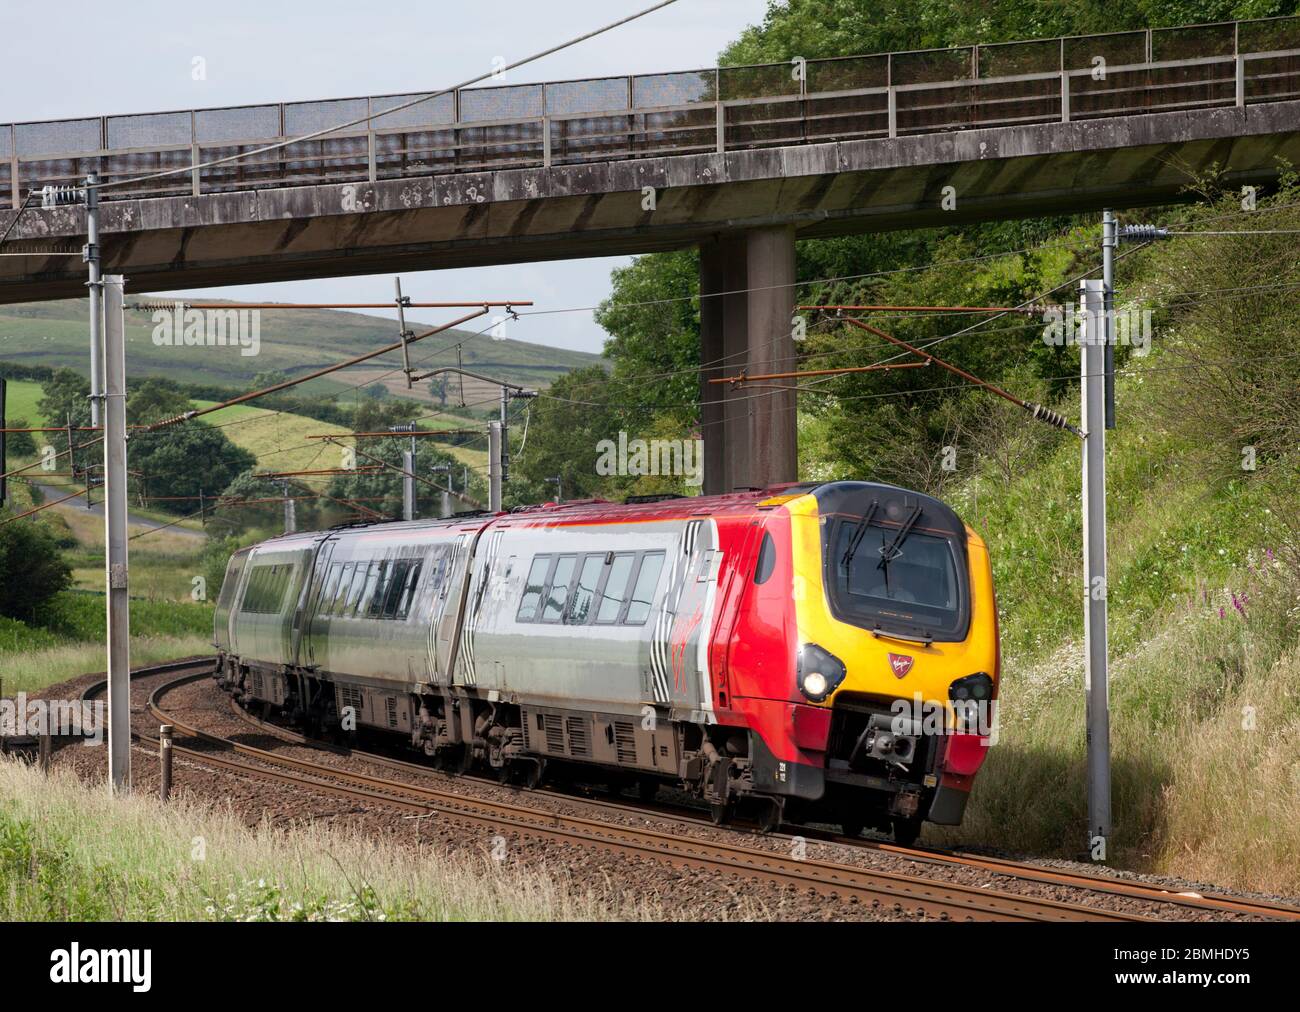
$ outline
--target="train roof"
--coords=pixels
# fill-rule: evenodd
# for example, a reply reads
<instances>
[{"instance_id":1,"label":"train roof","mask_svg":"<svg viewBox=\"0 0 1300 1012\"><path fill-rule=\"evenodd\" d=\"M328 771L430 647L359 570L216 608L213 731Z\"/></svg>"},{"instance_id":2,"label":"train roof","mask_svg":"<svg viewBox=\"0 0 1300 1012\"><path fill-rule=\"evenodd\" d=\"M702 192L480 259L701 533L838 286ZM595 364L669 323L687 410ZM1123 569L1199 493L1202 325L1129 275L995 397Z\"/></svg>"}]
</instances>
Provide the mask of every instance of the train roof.
<instances>
[{"instance_id":1,"label":"train roof","mask_svg":"<svg viewBox=\"0 0 1300 1012\"><path fill-rule=\"evenodd\" d=\"M745 489L712 496L650 496L621 503L598 499L543 504L521 508L512 512L468 514L449 518L348 525L330 530L289 534L256 545L261 550L280 550L308 546L327 537L372 536L378 535L399 537L420 532L477 532L487 526L556 526L609 522L649 522L703 516L750 515L770 500L784 501L807 493L816 496L820 513L861 513L870 500L877 497L887 509L905 502L921 505L924 511L922 526L962 535L965 525L948 506L932 496L882 483L854 481L782 483L762 489Z\"/></svg>"}]
</instances>

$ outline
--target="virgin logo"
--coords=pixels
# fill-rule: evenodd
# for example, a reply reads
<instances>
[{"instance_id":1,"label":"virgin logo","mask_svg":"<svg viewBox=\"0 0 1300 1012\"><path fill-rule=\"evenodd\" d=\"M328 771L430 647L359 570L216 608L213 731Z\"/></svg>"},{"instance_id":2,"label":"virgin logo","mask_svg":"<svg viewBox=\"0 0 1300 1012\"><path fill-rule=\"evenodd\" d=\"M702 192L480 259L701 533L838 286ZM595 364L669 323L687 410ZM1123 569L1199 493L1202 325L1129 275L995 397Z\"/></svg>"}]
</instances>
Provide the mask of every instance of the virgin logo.
<instances>
[{"instance_id":1,"label":"virgin logo","mask_svg":"<svg viewBox=\"0 0 1300 1012\"><path fill-rule=\"evenodd\" d=\"M891 667L895 676L900 679L906 676L912 668L914 663L914 658L910 656L891 653L888 656Z\"/></svg>"}]
</instances>

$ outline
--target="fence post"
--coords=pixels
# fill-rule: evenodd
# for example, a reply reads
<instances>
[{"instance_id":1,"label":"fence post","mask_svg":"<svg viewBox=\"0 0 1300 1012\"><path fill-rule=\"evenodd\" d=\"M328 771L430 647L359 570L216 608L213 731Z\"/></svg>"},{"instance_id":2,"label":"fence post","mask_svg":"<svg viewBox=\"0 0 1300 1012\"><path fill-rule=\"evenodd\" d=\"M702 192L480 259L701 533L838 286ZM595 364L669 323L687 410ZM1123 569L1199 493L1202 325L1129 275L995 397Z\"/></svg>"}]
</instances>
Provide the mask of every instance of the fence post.
<instances>
[{"instance_id":1,"label":"fence post","mask_svg":"<svg viewBox=\"0 0 1300 1012\"><path fill-rule=\"evenodd\" d=\"M159 733L160 751L160 800L165 803L169 800L172 780L173 742L173 725L160 725Z\"/></svg>"},{"instance_id":2,"label":"fence post","mask_svg":"<svg viewBox=\"0 0 1300 1012\"><path fill-rule=\"evenodd\" d=\"M1061 70L1060 92L1061 112L1061 122L1066 123L1070 122L1070 98L1069 73L1065 70Z\"/></svg>"},{"instance_id":3,"label":"fence post","mask_svg":"<svg viewBox=\"0 0 1300 1012\"><path fill-rule=\"evenodd\" d=\"M1244 107L1245 103L1245 57L1239 53L1235 58L1235 103L1237 107Z\"/></svg>"},{"instance_id":4,"label":"fence post","mask_svg":"<svg viewBox=\"0 0 1300 1012\"><path fill-rule=\"evenodd\" d=\"M49 774L51 766L52 750L52 739L48 728L38 735L38 766L41 773L45 775Z\"/></svg>"}]
</instances>

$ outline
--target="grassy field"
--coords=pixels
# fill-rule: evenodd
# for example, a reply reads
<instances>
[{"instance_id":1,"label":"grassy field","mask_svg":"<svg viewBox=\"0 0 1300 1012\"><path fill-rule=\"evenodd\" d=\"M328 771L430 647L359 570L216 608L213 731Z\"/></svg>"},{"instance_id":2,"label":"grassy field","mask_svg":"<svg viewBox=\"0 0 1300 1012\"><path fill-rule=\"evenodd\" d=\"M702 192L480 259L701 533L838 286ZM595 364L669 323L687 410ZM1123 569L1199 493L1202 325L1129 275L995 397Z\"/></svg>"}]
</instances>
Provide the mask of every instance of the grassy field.
<instances>
[{"instance_id":1,"label":"grassy field","mask_svg":"<svg viewBox=\"0 0 1300 1012\"><path fill-rule=\"evenodd\" d=\"M345 431L343 427L294 414L270 411L246 405L237 405L214 413L204 419L222 430L233 442L257 456L259 469L281 471L336 467L341 466L340 449L322 440L311 440L309 436ZM485 450L468 447L447 447L448 451L459 461L474 468L486 468L487 456ZM432 430L475 426L482 424L453 416L422 420L421 425ZM195 401L196 407L206 407L216 402Z\"/></svg>"},{"instance_id":2,"label":"grassy field","mask_svg":"<svg viewBox=\"0 0 1300 1012\"><path fill-rule=\"evenodd\" d=\"M30 426L37 427L47 424L36 406L42 395L41 385L37 381L23 380L9 380L6 389L6 403L5 414L7 418L25 418ZM40 434L34 434L39 446Z\"/></svg>"},{"instance_id":3,"label":"grassy field","mask_svg":"<svg viewBox=\"0 0 1300 1012\"><path fill-rule=\"evenodd\" d=\"M419 822L411 822L411 844L379 843L352 833L313 826L284 830L266 824L250 830L230 813L208 810L178 799L166 806L143 796L112 799L103 790L89 790L70 775L57 773L49 779L16 762L0 762L0 919L31 921L401 921L540 921L656 919L662 916L650 903L627 894L580 892L563 873L542 869L528 870L489 858L486 838L482 858L454 857L418 842Z\"/></svg>"}]
</instances>

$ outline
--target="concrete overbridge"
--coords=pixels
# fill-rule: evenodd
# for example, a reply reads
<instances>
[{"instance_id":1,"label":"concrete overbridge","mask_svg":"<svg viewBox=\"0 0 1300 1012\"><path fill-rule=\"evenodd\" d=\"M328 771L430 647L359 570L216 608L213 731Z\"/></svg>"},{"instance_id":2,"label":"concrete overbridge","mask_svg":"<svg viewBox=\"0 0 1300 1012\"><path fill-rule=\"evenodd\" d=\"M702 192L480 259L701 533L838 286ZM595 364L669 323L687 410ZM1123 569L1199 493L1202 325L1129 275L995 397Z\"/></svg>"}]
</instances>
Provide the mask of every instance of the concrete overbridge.
<instances>
[{"instance_id":1,"label":"concrete overbridge","mask_svg":"<svg viewBox=\"0 0 1300 1012\"><path fill-rule=\"evenodd\" d=\"M144 291L578 258L700 246L702 292L728 294L702 301L702 359L760 373L792 369L795 239L1177 201L1192 177L1215 166L1234 185L1270 181L1283 160L1300 164L1300 17L1202 26L654 75L464 89L393 112L417 96L389 96L14 124L0 129L0 232L29 193L100 174L103 267ZM702 391L708 490L789 480L795 473L794 393L780 390L761 397L706 384ZM22 213L4 250L32 255L0 258L0 303L65 298L84 292L83 266L65 251L84 243L85 209L36 205ZM204 164L365 117L369 122L232 163Z\"/></svg>"}]
</instances>

